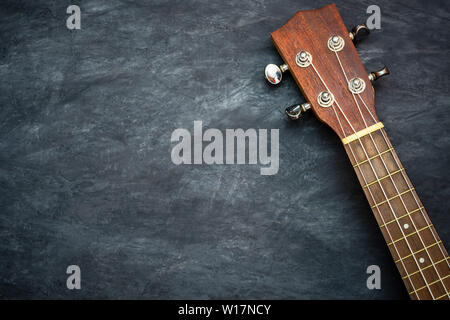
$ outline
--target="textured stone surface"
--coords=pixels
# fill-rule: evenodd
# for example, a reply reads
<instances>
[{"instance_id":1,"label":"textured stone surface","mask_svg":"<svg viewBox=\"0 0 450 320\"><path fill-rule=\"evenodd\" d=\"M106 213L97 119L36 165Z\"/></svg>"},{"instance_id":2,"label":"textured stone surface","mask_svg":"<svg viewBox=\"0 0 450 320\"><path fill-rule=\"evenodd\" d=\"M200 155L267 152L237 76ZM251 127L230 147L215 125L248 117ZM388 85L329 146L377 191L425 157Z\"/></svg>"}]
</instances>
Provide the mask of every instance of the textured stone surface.
<instances>
[{"instance_id":1,"label":"textured stone surface","mask_svg":"<svg viewBox=\"0 0 450 320\"><path fill-rule=\"evenodd\" d=\"M72 1L13 1L0 3L0 263L0 297L5 298L321 298L408 298L340 142L327 127L310 116L294 124L283 116L284 107L304 100L289 75L278 88L267 85L263 77L265 63L281 62L269 36L299 9L318 8L329 1L210 1L130 1L108 0L74 1L82 8L82 30L70 31L65 28L66 8ZM376 1L382 11L382 27L359 45L359 52L368 71L387 64L392 74L376 85L376 109L445 244L450 245L449 186L450 135L449 50L450 9L448 1ZM193 120L202 120L204 126L216 128L280 128L280 170L276 176L261 176L257 165L175 166L170 160L172 130L179 128L193 129ZM373 1L336 1L347 26L366 21L366 9ZM66 269L72 263L82 267L82 291L66 290ZM382 290L367 290L365 269L373 263L382 267Z\"/></svg>"}]
</instances>

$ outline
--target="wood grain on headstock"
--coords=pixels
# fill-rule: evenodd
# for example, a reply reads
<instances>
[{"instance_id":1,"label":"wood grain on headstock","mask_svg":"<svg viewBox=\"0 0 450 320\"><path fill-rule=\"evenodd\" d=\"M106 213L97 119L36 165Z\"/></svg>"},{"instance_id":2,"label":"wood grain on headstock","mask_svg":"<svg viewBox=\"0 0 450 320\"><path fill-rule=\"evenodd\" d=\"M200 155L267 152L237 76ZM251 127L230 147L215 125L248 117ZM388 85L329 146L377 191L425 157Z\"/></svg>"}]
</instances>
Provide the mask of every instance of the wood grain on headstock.
<instances>
[{"instance_id":1,"label":"wood grain on headstock","mask_svg":"<svg viewBox=\"0 0 450 320\"><path fill-rule=\"evenodd\" d=\"M298 66L295 61L298 51L305 50L312 55L312 61L315 67L341 107L354 129L358 131L378 122L374 107L374 92L370 81L347 30L335 5L331 4L323 8L298 12L283 26L271 34L274 43L283 60L289 67L291 73L305 97L311 104L313 111L320 120L326 123L342 138L355 133L335 104L335 109L346 132L343 133L332 107L325 108L320 106L317 101L318 94L326 89L323 84L311 66L304 68ZM342 51L338 52L342 65L349 79L357 77L365 80L366 88L360 95L374 116L376 120L371 117L364 106L359 101L366 123L365 125L354 99L348 88L347 82L334 52L328 49L327 42L332 35L337 35L345 39L345 46Z\"/></svg>"}]
</instances>

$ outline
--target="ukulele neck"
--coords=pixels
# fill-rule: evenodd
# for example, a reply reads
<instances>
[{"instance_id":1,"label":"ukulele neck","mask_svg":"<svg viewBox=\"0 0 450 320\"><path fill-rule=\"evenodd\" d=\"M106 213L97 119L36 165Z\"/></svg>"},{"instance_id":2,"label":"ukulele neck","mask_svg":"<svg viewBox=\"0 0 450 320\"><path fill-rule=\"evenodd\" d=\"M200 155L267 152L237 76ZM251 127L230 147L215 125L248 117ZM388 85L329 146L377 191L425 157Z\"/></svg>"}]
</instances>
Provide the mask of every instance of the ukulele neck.
<instances>
[{"instance_id":1,"label":"ukulele neck","mask_svg":"<svg viewBox=\"0 0 450 320\"><path fill-rule=\"evenodd\" d=\"M379 123L358 133L342 139L344 146L386 242L411 298L419 300L426 299L448 299L450 290L450 279L449 256L412 184L407 175L381 123Z\"/></svg>"}]
</instances>

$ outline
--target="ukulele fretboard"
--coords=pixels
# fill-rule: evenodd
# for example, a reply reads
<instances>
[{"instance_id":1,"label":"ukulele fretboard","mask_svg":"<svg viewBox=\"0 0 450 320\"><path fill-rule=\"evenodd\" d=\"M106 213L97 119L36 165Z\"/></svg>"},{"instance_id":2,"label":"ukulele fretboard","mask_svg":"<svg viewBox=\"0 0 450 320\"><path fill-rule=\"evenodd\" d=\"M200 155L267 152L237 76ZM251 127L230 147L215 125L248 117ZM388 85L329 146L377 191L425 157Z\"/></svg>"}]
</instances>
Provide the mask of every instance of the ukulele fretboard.
<instances>
[{"instance_id":1,"label":"ukulele fretboard","mask_svg":"<svg viewBox=\"0 0 450 320\"><path fill-rule=\"evenodd\" d=\"M379 128L344 145L353 166L392 256L405 284L411 299L448 299L450 290L450 263L448 254L415 190L383 128Z\"/></svg>"}]
</instances>

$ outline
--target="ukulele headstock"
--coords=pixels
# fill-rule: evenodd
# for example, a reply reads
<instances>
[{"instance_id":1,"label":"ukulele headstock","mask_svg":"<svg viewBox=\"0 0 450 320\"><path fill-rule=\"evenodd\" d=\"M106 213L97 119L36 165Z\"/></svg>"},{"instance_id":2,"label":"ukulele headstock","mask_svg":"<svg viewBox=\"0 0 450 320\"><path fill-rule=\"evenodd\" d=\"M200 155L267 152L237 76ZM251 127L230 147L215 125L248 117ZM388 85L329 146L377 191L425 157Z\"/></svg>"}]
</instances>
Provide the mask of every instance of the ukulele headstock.
<instances>
[{"instance_id":1,"label":"ukulele headstock","mask_svg":"<svg viewBox=\"0 0 450 320\"><path fill-rule=\"evenodd\" d=\"M366 72L354 45L353 40L358 32L368 30L364 25L357 26L349 34L335 5L331 4L320 9L299 11L283 26L271 34L272 40L285 63L280 67L281 71L289 70L309 104L297 110L312 109L316 116L331 127L341 139L345 137L379 122L374 107L374 92L371 81L376 79L377 75ZM273 65L266 68L266 78L274 84L282 80L280 74Z\"/></svg>"}]
</instances>

